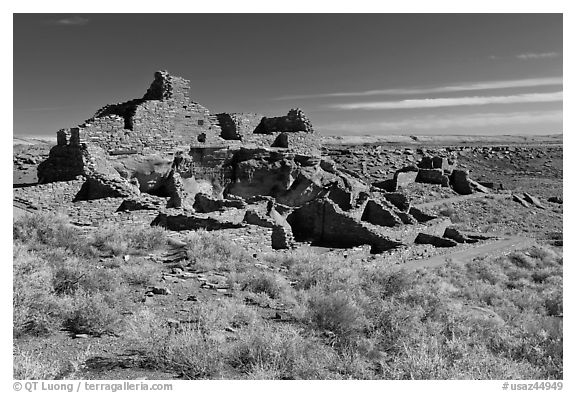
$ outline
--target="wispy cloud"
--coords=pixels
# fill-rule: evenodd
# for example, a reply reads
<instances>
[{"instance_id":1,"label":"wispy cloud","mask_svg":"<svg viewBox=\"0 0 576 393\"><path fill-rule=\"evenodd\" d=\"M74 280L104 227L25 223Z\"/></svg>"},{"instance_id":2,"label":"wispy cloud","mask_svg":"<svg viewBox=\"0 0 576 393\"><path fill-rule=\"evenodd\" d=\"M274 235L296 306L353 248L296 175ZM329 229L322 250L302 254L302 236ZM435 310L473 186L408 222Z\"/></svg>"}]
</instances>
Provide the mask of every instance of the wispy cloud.
<instances>
[{"instance_id":1,"label":"wispy cloud","mask_svg":"<svg viewBox=\"0 0 576 393\"><path fill-rule=\"evenodd\" d=\"M499 89L562 85L562 77L549 77L547 78L533 78L514 80L488 81L480 82L473 82L442 86L387 89L381 89L351 92L340 92L304 95L294 95L278 97L277 100L316 98L347 97L352 97L384 95L403 95L426 94L448 93L470 91L475 91Z\"/></svg>"},{"instance_id":2,"label":"wispy cloud","mask_svg":"<svg viewBox=\"0 0 576 393\"><path fill-rule=\"evenodd\" d=\"M73 109L82 109L86 107L84 106L62 106L60 107L33 107L13 108L16 110L24 112L49 111L63 111Z\"/></svg>"},{"instance_id":3,"label":"wispy cloud","mask_svg":"<svg viewBox=\"0 0 576 393\"><path fill-rule=\"evenodd\" d=\"M79 16L70 16L72 17L67 17L59 19L49 20L48 23L50 24L62 26L82 26L88 24L90 20L87 18Z\"/></svg>"},{"instance_id":4,"label":"wispy cloud","mask_svg":"<svg viewBox=\"0 0 576 393\"><path fill-rule=\"evenodd\" d=\"M559 53L555 52L549 52L537 53L527 52L529 53L524 53L517 55L516 54L516 58L523 60L541 59L552 58L556 58L560 56Z\"/></svg>"},{"instance_id":5,"label":"wispy cloud","mask_svg":"<svg viewBox=\"0 0 576 393\"><path fill-rule=\"evenodd\" d=\"M501 96L476 96L448 98L436 98L414 99L395 101L385 101L367 102L347 103L333 104L325 106L327 108L345 110L377 110L400 109L427 108L462 106L474 106L494 104L507 104L562 101L562 92L542 93L536 93Z\"/></svg>"},{"instance_id":6,"label":"wispy cloud","mask_svg":"<svg viewBox=\"0 0 576 393\"><path fill-rule=\"evenodd\" d=\"M321 125L317 127L327 132L355 134L365 134L383 132L403 133L417 131L431 131L436 130L440 131L451 130L455 132L464 132L468 129L482 127L493 127L493 128L518 126L536 124L561 124L563 119L562 111L551 110L551 111L518 112L504 113L482 113L452 116L454 115L431 115L405 119L396 121L365 123L338 123ZM558 131L556 130L541 130L544 131Z\"/></svg>"}]
</instances>

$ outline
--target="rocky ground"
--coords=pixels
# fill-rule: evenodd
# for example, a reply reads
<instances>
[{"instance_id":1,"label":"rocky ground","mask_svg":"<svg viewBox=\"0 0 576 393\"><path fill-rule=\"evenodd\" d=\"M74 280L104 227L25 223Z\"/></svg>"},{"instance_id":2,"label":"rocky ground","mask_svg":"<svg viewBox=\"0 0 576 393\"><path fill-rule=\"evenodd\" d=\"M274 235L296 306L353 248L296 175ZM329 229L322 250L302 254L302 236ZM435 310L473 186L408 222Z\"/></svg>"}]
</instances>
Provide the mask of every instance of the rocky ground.
<instances>
[{"instance_id":1,"label":"rocky ground","mask_svg":"<svg viewBox=\"0 0 576 393\"><path fill-rule=\"evenodd\" d=\"M563 143L554 138L546 140L480 141L441 141L421 143L413 138L409 141L342 144L351 140L333 142L323 148L323 154L332 158L341 169L354 176L371 183L391 178L396 170L419 161L423 155L435 155L457 161L460 166L469 170L471 178L484 184L491 183L492 192L464 199L450 188L414 182L404 190L413 205L420 208L423 212L450 219L456 228L469 235L482 237L480 244L466 244L458 247L458 256L464 263L479 256L472 251L480 245L489 248L492 243L496 253L509 253L512 243L504 244L500 252L497 238L522 238L519 248L543 244L561 255L563 246L562 206L563 178ZM189 263L185 244L192 231L170 233L171 242L167 246L144 255L100 255L98 261L104 266L129 260L134 265L150 265L154 276L146 285L130 285L126 300L148 309L173 328L189 323L190 309L204 303L233 301L250 307L263 319L275 324L292 323L294 318L292 309L280 299L258 296L237 286L231 272L224 269ZM23 336L14 340L19 352L28 354L57 353L61 370L59 377L87 379L168 379L191 377L175 370L152 367L136 348L130 345L130 334L98 336L67 331L61 331L45 338ZM270 228L252 227L219 231L223 237L246 251L251 259L246 262L252 275L264 273L281 277L293 286L297 284L288 270L286 260L293 252L326 257L344 258L368 265L396 266L417 261L434 266L440 256L448 258L456 251L425 244L416 244L380 254L370 254L368 248L332 249L300 244L296 251L275 251L263 240L270 237ZM116 225L146 224L154 216L148 212L116 213L119 200L107 199L83 201L67 208L66 212L73 221L83 221L84 232L90 233L104 217ZM35 168L48 154L49 144L19 145L14 147L14 188L36 182ZM223 327L216 340L227 342L237 340L240 328L233 324ZM211 378L238 378L237 370L225 368ZM15 202L15 213L25 216L26 208ZM234 216L234 208L225 213ZM470 249L469 255L461 252Z\"/></svg>"}]
</instances>

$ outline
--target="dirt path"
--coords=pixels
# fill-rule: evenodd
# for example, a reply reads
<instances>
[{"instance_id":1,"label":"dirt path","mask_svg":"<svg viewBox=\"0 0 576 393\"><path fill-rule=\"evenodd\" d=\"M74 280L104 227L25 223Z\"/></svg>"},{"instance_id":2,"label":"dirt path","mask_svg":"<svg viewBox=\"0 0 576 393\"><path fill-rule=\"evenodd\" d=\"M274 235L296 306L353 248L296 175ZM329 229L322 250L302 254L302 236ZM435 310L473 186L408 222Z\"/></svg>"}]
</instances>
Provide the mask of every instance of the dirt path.
<instances>
[{"instance_id":1,"label":"dirt path","mask_svg":"<svg viewBox=\"0 0 576 393\"><path fill-rule=\"evenodd\" d=\"M443 199L436 200L429 202L418 204L412 206L420 209L433 207L447 203L459 202L464 200L484 198L489 196L495 199L499 199L503 198L510 197L511 194L507 193L497 194L474 193L474 194L465 195L461 195Z\"/></svg>"},{"instance_id":2,"label":"dirt path","mask_svg":"<svg viewBox=\"0 0 576 393\"><path fill-rule=\"evenodd\" d=\"M507 253L515 250L527 248L533 245L535 241L533 239L517 236L515 237L488 242L476 247L456 251L426 259L413 261L400 265L394 266L399 270L413 271L424 267L426 268L439 266L450 261L457 263L464 264L471 261L476 257L480 256L485 257L493 257Z\"/></svg>"}]
</instances>

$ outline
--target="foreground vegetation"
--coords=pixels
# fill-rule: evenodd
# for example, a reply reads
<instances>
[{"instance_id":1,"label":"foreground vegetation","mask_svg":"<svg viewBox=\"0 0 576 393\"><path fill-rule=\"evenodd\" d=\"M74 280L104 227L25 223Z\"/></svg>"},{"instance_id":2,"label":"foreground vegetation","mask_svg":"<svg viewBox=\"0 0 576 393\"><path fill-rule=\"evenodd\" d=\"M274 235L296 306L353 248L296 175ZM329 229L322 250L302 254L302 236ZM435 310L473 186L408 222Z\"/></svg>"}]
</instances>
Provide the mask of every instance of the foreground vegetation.
<instances>
[{"instance_id":1,"label":"foreground vegetation","mask_svg":"<svg viewBox=\"0 0 576 393\"><path fill-rule=\"evenodd\" d=\"M185 324L171 324L156 308L135 301L129 293L155 282L161 275L162 266L143 258L124 259L124 255L143 255L165 246L168 234L159 228L103 228L87 235L61 217L37 215L21 218L14 223L14 336L16 340L50 337L60 330L95 336L119 336L149 369L173 371L184 378L322 379L562 379L562 257L550 249L534 248L496 259L475 261L465 266L449 264L440 268L414 272L392 271L352 258L306 254L296 251L267 257L263 262L276 269L255 268L253 257L218 234L197 231L187 239L189 262L196 270L218 270L227 277L232 296L218 300L212 297L191 304ZM65 366L56 361L48 362L14 346L14 378L71 378ZM270 308L283 310L280 320L263 317Z\"/></svg>"}]
</instances>

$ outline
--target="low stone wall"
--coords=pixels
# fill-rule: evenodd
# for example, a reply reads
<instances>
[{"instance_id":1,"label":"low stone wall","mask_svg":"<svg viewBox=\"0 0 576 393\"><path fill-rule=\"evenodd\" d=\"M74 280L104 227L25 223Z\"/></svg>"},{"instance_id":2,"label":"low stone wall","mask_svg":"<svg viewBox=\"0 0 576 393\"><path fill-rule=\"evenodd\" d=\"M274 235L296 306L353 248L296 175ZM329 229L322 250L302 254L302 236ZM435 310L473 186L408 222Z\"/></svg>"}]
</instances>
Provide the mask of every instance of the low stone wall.
<instances>
[{"instance_id":1,"label":"low stone wall","mask_svg":"<svg viewBox=\"0 0 576 393\"><path fill-rule=\"evenodd\" d=\"M268 134L276 132L306 132L313 133L314 131L311 123L304 113L298 108L294 109L291 109L286 116L274 117L269 118L267 117L262 118L260 123L253 132L257 134Z\"/></svg>"},{"instance_id":2,"label":"low stone wall","mask_svg":"<svg viewBox=\"0 0 576 393\"><path fill-rule=\"evenodd\" d=\"M403 245L402 243L377 233L367 225L347 214L331 201L327 199L317 199L297 209L287 217L291 227L296 241L310 241L314 244L321 246L344 248L353 247L367 244L371 246L371 252L378 253Z\"/></svg>"},{"instance_id":3,"label":"low stone wall","mask_svg":"<svg viewBox=\"0 0 576 393\"><path fill-rule=\"evenodd\" d=\"M240 228L245 225L227 221L219 220L213 217L186 212L162 212L152 221L151 225L156 226L160 226L172 231L195 230L203 229L209 231L232 228Z\"/></svg>"},{"instance_id":4,"label":"low stone wall","mask_svg":"<svg viewBox=\"0 0 576 393\"><path fill-rule=\"evenodd\" d=\"M69 181L48 183L27 187L13 189L13 196L16 201L26 201L26 204L35 207L40 210L58 210L73 202L77 194L86 180L82 177L78 177L80 178Z\"/></svg>"},{"instance_id":5,"label":"low stone wall","mask_svg":"<svg viewBox=\"0 0 576 393\"><path fill-rule=\"evenodd\" d=\"M252 113L220 113L216 115L221 131L220 137L226 140L244 140L253 133L263 117L263 115Z\"/></svg>"}]
</instances>

